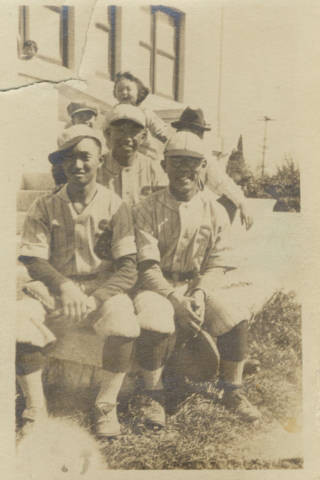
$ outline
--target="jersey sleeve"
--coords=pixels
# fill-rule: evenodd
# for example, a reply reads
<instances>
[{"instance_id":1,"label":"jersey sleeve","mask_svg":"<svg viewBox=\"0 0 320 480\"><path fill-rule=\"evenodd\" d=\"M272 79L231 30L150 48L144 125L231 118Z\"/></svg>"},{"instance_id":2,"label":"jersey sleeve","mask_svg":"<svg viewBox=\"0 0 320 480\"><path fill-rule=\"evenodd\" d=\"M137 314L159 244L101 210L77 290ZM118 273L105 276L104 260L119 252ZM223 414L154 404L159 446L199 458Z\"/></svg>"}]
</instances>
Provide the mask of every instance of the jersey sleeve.
<instances>
[{"instance_id":1,"label":"jersey sleeve","mask_svg":"<svg viewBox=\"0 0 320 480\"><path fill-rule=\"evenodd\" d=\"M157 238L153 220L152 209L150 206L153 202L152 196L140 202L137 206L133 208L133 215L135 230L137 249L137 261L140 263L149 260L160 262L160 253L158 245L158 240Z\"/></svg>"},{"instance_id":2,"label":"jersey sleeve","mask_svg":"<svg viewBox=\"0 0 320 480\"><path fill-rule=\"evenodd\" d=\"M40 198L31 206L28 212L24 223L19 255L22 256L37 257L48 261L50 257L50 241L51 235L49 218L44 200Z\"/></svg>"},{"instance_id":3,"label":"jersey sleeve","mask_svg":"<svg viewBox=\"0 0 320 480\"><path fill-rule=\"evenodd\" d=\"M168 127L166 123L156 114L152 111L147 109L144 109L144 111L146 119L146 126L150 132L152 136L153 136L159 140L164 143L167 140L168 136Z\"/></svg>"},{"instance_id":4,"label":"jersey sleeve","mask_svg":"<svg viewBox=\"0 0 320 480\"><path fill-rule=\"evenodd\" d=\"M131 209L126 203L119 199L118 205L114 214L113 215L111 225L112 223L112 246L111 244L112 254L113 258L116 260L124 256L131 255L136 253L136 244L135 242L133 225Z\"/></svg>"},{"instance_id":5,"label":"jersey sleeve","mask_svg":"<svg viewBox=\"0 0 320 480\"><path fill-rule=\"evenodd\" d=\"M236 184L233 180L223 169L214 158L210 158L206 171L206 186L215 193L219 195L224 195L228 198L238 207L244 200L244 195L241 188Z\"/></svg>"}]
</instances>

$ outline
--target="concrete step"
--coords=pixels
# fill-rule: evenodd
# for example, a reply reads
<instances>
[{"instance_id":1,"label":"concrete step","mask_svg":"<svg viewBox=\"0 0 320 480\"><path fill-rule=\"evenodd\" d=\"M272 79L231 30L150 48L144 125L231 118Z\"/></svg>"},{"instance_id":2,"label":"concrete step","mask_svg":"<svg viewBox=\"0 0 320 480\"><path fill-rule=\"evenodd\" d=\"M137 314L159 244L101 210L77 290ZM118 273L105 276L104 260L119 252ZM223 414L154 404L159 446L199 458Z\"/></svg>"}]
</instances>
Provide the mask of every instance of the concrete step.
<instances>
[{"instance_id":1,"label":"concrete step","mask_svg":"<svg viewBox=\"0 0 320 480\"><path fill-rule=\"evenodd\" d=\"M30 207L36 199L50 192L50 190L20 190L17 194L17 211L20 212L27 212Z\"/></svg>"},{"instance_id":2,"label":"concrete step","mask_svg":"<svg viewBox=\"0 0 320 480\"><path fill-rule=\"evenodd\" d=\"M32 190L41 191L52 190L55 186L55 184L51 172L29 172L23 174L22 178L22 182L21 189L26 190Z\"/></svg>"}]
</instances>

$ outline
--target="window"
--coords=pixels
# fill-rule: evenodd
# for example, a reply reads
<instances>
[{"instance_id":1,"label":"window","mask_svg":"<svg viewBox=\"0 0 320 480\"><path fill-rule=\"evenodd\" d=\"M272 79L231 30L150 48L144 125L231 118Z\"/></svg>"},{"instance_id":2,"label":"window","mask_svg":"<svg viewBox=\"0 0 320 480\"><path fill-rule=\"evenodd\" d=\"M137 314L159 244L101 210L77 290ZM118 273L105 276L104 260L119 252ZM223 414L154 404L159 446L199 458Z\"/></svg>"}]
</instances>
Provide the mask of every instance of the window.
<instances>
[{"instance_id":1,"label":"window","mask_svg":"<svg viewBox=\"0 0 320 480\"><path fill-rule=\"evenodd\" d=\"M180 100L182 95L182 87L181 83L182 79L183 43L184 38L183 31L184 14L175 10L162 6L153 6L151 7L141 7L141 34L139 43L140 49L140 59L142 66L140 72L142 79L150 88L153 93L177 100Z\"/></svg>"},{"instance_id":2,"label":"window","mask_svg":"<svg viewBox=\"0 0 320 480\"><path fill-rule=\"evenodd\" d=\"M118 56L117 54L118 46L116 43L116 30L118 29L119 19L117 18L119 14L118 9L114 6L108 6L106 12L104 9L103 15L99 14L99 20L95 24L95 43L96 47L94 52L96 71L97 75L101 76L108 79L113 79L117 68L117 60Z\"/></svg>"},{"instance_id":3,"label":"window","mask_svg":"<svg viewBox=\"0 0 320 480\"><path fill-rule=\"evenodd\" d=\"M37 57L42 60L65 67L72 68L73 58L73 52L71 46L71 39L73 39L72 22L73 24L73 7L41 6L34 5L30 6L24 6L20 7L20 52L23 52L23 47L27 41L35 42L37 50Z\"/></svg>"}]
</instances>

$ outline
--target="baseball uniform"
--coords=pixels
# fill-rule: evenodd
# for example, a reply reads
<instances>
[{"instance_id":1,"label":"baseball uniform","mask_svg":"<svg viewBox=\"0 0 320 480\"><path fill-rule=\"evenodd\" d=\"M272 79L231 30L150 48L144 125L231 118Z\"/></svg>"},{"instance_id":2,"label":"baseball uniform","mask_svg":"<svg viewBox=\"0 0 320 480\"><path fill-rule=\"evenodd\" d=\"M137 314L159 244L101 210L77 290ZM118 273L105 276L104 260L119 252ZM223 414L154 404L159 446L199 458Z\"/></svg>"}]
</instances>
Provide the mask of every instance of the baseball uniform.
<instances>
[{"instance_id":1,"label":"baseball uniform","mask_svg":"<svg viewBox=\"0 0 320 480\"><path fill-rule=\"evenodd\" d=\"M231 250L228 246L228 238L230 234L230 223L224 208L216 202L216 196L207 188L200 191L188 202L179 202L171 194L168 187L142 201L133 209L138 255L138 263L149 261L155 262L154 266L140 275L140 285L143 290L153 290L153 312L161 311L157 304L157 296L161 306L166 298L177 286L183 294L198 287L206 291L206 303L205 324L213 337L222 335L234 328L237 324L251 316L250 304L255 300L253 284L240 276L236 269ZM166 300L169 312L170 301Z\"/></svg>"},{"instance_id":2,"label":"baseball uniform","mask_svg":"<svg viewBox=\"0 0 320 480\"><path fill-rule=\"evenodd\" d=\"M159 163L153 161L141 153L137 152L131 166L122 166L113 158L111 152L104 156L104 162L98 172L97 181L119 195L127 204L132 205L136 204L141 198L150 194L159 188L168 184L168 180Z\"/></svg>"},{"instance_id":3,"label":"baseball uniform","mask_svg":"<svg viewBox=\"0 0 320 480\"><path fill-rule=\"evenodd\" d=\"M27 215L22 236L21 257L35 257L46 260L64 277L70 278L81 287L87 295L94 295L103 302L109 300L113 316L119 310L116 315L120 326L113 325L113 334L126 334L135 336L139 333L135 320L132 303L128 297L121 295L123 301L117 301L115 297L108 300L114 275L113 262L123 257L135 254L136 250L132 224L131 213L127 205L113 192L98 184L95 194L81 214L76 213L68 196L66 184L59 192L38 199L32 206ZM99 244L100 237L109 231L113 235L110 244L111 252L103 252ZM44 324L45 316L45 310L41 313L36 308L37 319L30 318L32 325ZM104 328L101 319L96 323L99 334L104 335ZM21 309L23 313L23 302L33 300L28 298L21 300ZM113 293L124 293L122 289L118 287ZM44 338L39 346L44 346L47 338ZM29 317L33 314L31 307ZM22 337L17 341L23 341Z\"/></svg>"}]
</instances>

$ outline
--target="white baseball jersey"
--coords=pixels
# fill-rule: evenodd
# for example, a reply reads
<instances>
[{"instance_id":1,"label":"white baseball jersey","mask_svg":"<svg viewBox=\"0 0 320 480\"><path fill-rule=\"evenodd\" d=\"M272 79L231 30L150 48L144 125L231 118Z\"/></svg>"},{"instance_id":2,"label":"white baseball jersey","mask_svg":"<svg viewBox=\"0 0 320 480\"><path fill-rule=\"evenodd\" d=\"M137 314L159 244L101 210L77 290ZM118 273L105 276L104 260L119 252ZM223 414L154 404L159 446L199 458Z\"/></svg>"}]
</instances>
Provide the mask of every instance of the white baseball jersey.
<instances>
[{"instance_id":1,"label":"white baseball jersey","mask_svg":"<svg viewBox=\"0 0 320 480\"><path fill-rule=\"evenodd\" d=\"M188 202L179 202L171 194L167 187L139 203L133 210L138 251L138 261L153 260L159 262L163 271L175 273L195 272L200 273L213 259L216 266L226 266L220 260L220 233L231 224L230 223L224 208L216 202L215 196L207 189L200 191Z\"/></svg>"},{"instance_id":2,"label":"white baseball jersey","mask_svg":"<svg viewBox=\"0 0 320 480\"><path fill-rule=\"evenodd\" d=\"M86 274L92 274L111 269L112 260L100 258L96 245L101 236L108 228L112 234L111 251L113 259L136 253L136 249L130 209L115 193L98 184L95 194L82 213L78 214L74 209L67 192L67 184L58 192L37 199L28 212L25 222L22 238L21 255L38 257L49 261L56 270L67 277Z\"/></svg>"},{"instance_id":3,"label":"white baseball jersey","mask_svg":"<svg viewBox=\"0 0 320 480\"><path fill-rule=\"evenodd\" d=\"M103 164L98 171L97 181L119 195L124 201L130 205L136 204L140 199L156 190L157 188L168 184L168 179L158 162L154 161L138 152L137 152L131 166L123 167L113 158L111 152L105 156Z\"/></svg>"}]
</instances>

